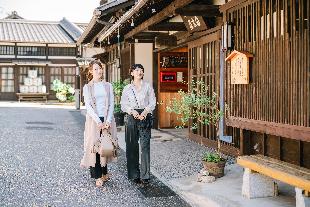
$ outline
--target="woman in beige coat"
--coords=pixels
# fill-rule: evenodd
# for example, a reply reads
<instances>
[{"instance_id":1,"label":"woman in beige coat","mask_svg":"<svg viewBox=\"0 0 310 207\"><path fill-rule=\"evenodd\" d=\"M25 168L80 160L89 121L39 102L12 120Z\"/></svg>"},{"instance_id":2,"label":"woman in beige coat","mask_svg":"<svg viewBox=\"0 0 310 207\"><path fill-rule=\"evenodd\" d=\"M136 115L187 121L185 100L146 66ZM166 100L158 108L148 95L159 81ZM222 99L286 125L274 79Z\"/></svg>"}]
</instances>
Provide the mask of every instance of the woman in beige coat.
<instances>
[{"instance_id":1,"label":"woman in beige coat","mask_svg":"<svg viewBox=\"0 0 310 207\"><path fill-rule=\"evenodd\" d=\"M90 63L89 74L89 83L83 87L83 92L86 109L86 118L84 136L84 155L81 161L81 167L90 169L91 177L96 179L96 186L98 187L102 186L104 182L108 180L107 163L115 159L116 155L109 157L102 157L97 153L93 151L95 145L99 137L102 130L107 129L111 131L112 137L112 141L115 147L117 147L116 127L113 115L114 107L114 100L113 89L111 84L102 80L103 74L103 64L99 60L95 60Z\"/></svg>"}]
</instances>

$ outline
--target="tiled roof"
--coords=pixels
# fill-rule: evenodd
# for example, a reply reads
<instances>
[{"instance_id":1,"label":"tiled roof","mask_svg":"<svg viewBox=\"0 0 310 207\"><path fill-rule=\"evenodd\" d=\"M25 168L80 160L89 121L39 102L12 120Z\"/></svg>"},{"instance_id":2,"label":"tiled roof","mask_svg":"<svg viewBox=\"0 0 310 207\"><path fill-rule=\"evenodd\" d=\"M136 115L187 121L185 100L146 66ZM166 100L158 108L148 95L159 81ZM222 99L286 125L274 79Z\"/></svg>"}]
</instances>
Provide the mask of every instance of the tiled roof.
<instances>
[{"instance_id":1,"label":"tiled roof","mask_svg":"<svg viewBox=\"0 0 310 207\"><path fill-rule=\"evenodd\" d=\"M88 25L87 23L75 23L76 25L82 29L82 31L85 31Z\"/></svg>"},{"instance_id":2,"label":"tiled roof","mask_svg":"<svg viewBox=\"0 0 310 207\"><path fill-rule=\"evenodd\" d=\"M66 44L75 43L75 40L80 36L83 31L80 27L72 23L65 19L60 22L31 21L22 19L0 19L0 41L7 42L25 42L48 43L64 43Z\"/></svg>"}]
</instances>

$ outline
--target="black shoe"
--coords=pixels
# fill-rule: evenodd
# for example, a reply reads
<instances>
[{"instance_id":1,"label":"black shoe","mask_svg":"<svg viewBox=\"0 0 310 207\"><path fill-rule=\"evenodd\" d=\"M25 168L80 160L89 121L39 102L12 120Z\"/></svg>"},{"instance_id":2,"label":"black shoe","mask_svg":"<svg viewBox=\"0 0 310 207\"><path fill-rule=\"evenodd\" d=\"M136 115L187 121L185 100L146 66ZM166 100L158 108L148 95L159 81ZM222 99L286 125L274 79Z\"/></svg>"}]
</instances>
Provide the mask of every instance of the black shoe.
<instances>
[{"instance_id":1,"label":"black shoe","mask_svg":"<svg viewBox=\"0 0 310 207\"><path fill-rule=\"evenodd\" d=\"M141 183L147 185L145 184L149 184L150 180L151 179L141 179Z\"/></svg>"}]
</instances>

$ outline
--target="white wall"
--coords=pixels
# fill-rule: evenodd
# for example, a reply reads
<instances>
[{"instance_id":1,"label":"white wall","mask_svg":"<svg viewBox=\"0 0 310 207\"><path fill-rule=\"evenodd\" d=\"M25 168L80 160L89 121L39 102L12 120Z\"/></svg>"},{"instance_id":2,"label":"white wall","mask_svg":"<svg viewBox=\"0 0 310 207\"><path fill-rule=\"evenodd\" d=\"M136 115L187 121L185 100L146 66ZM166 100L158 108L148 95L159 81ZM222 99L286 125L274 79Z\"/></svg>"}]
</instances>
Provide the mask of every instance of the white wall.
<instances>
[{"instance_id":1,"label":"white wall","mask_svg":"<svg viewBox=\"0 0 310 207\"><path fill-rule=\"evenodd\" d=\"M144 68L144 77L143 79L150 83L152 86L153 84L153 43L135 43L135 64L142 64Z\"/></svg>"}]
</instances>

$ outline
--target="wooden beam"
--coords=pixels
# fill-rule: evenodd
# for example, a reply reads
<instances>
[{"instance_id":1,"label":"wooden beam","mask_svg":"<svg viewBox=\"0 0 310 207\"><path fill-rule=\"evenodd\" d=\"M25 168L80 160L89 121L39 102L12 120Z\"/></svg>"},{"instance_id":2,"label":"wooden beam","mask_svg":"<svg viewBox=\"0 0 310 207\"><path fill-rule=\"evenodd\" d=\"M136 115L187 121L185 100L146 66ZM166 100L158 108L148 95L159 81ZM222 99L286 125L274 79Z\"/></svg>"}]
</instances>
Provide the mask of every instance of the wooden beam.
<instances>
[{"instance_id":1,"label":"wooden beam","mask_svg":"<svg viewBox=\"0 0 310 207\"><path fill-rule=\"evenodd\" d=\"M229 126L236 127L241 129L245 129L257 132L265 133L268 134L283 137L309 142L310 142L310 127L306 127L293 125L277 123L264 121L250 119L235 117L230 116L232 117L227 118L226 121L226 125Z\"/></svg>"},{"instance_id":2,"label":"wooden beam","mask_svg":"<svg viewBox=\"0 0 310 207\"><path fill-rule=\"evenodd\" d=\"M220 16L221 14L219 11L219 6L215 5L209 5L197 4L193 4L185 7L176 9L175 13L184 16L200 16L211 17Z\"/></svg>"},{"instance_id":3,"label":"wooden beam","mask_svg":"<svg viewBox=\"0 0 310 207\"><path fill-rule=\"evenodd\" d=\"M212 148L217 149L217 144L218 144L216 140L212 140L202 136L195 134L191 133L191 131L189 131L189 139L190 139L200 144L202 144L205 146L211 147ZM239 149L229 145L221 144L220 151L225 154L236 156L238 156L240 155L240 151Z\"/></svg>"},{"instance_id":4,"label":"wooden beam","mask_svg":"<svg viewBox=\"0 0 310 207\"><path fill-rule=\"evenodd\" d=\"M137 34L136 34L131 38L136 39L153 39L157 36L163 33L159 32L141 32Z\"/></svg>"},{"instance_id":5,"label":"wooden beam","mask_svg":"<svg viewBox=\"0 0 310 207\"><path fill-rule=\"evenodd\" d=\"M164 22L160 23L157 23L159 24L149 26L148 29L150 31L187 31L187 29L184 24L183 22Z\"/></svg>"},{"instance_id":6,"label":"wooden beam","mask_svg":"<svg viewBox=\"0 0 310 207\"><path fill-rule=\"evenodd\" d=\"M221 13L222 13L231 8L238 5L243 3L244 2L248 0L232 0L223 5L219 8Z\"/></svg>"},{"instance_id":7,"label":"wooden beam","mask_svg":"<svg viewBox=\"0 0 310 207\"><path fill-rule=\"evenodd\" d=\"M145 21L134 29L125 35L125 39L131 38L134 35L146 29L150 26L156 24L160 22L169 16L173 14L174 14L176 9L179 8L183 7L192 2L194 0L175 0L169 5L161 11L149 19Z\"/></svg>"}]
</instances>

